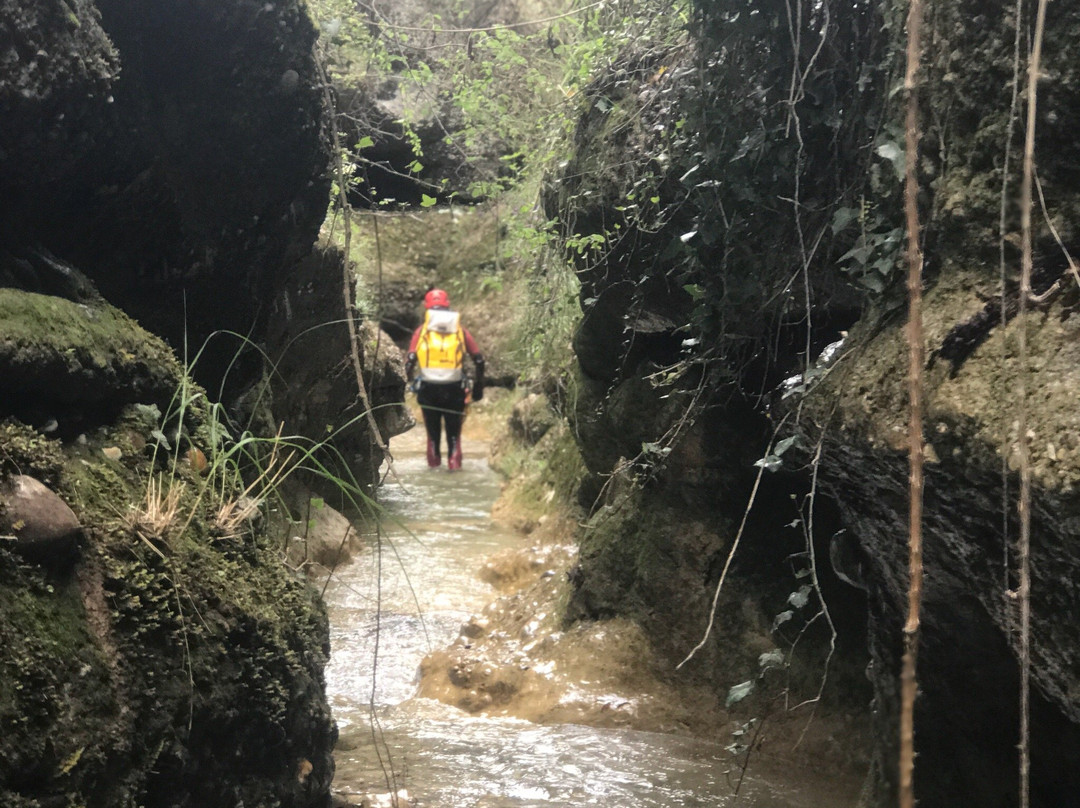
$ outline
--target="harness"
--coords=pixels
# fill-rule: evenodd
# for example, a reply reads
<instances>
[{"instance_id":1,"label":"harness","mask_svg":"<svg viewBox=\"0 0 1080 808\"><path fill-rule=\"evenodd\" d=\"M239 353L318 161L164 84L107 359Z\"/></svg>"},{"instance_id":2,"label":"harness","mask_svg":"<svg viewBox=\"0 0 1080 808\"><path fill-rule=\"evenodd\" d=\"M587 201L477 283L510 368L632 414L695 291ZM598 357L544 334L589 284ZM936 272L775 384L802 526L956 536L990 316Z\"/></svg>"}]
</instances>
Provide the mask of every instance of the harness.
<instances>
[{"instance_id":1,"label":"harness","mask_svg":"<svg viewBox=\"0 0 1080 808\"><path fill-rule=\"evenodd\" d=\"M426 313L416 350L420 378L424 381L433 382L453 382L462 380L465 351L465 337L461 326L459 313L447 310L429 309Z\"/></svg>"}]
</instances>

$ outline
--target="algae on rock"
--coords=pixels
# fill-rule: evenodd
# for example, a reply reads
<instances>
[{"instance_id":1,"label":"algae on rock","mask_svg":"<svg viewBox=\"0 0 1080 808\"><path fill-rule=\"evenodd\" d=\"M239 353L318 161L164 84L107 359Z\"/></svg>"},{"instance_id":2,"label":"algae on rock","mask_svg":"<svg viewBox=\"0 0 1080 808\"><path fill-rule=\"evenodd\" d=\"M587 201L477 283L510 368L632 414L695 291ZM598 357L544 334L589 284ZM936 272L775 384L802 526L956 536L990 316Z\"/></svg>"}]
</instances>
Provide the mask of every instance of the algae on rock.
<instances>
[{"instance_id":1,"label":"algae on rock","mask_svg":"<svg viewBox=\"0 0 1080 808\"><path fill-rule=\"evenodd\" d=\"M28 808L71 800L90 806L233 805L325 806L333 767L330 751L337 734L325 699L323 672L329 653L326 614L313 589L283 566L280 547L250 523L239 536L224 535L214 527L220 497L239 493L200 494L210 482L159 444L139 406L160 403L162 410L187 382L182 367L163 343L105 304L85 306L4 289L0 355L27 384L0 429L2 474L31 473L50 485L71 506L84 528L79 557L70 570L39 567L0 547L0 800ZM153 536L140 535L127 514L145 498L151 478L178 492L176 517ZM195 406L176 430L173 451L201 444L208 454L205 407ZM49 441L10 416L36 407L56 422L51 429L67 439Z\"/></svg>"}]
</instances>

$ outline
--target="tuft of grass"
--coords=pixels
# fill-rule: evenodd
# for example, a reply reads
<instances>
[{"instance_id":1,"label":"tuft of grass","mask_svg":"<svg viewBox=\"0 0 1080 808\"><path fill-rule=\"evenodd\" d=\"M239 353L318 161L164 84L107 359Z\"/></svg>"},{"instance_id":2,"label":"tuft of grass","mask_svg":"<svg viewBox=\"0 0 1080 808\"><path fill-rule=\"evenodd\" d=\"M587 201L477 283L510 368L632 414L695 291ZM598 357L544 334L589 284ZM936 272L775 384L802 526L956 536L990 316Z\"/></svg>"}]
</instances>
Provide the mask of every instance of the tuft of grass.
<instances>
[{"instance_id":1,"label":"tuft of grass","mask_svg":"<svg viewBox=\"0 0 1080 808\"><path fill-rule=\"evenodd\" d=\"M177 521L185 485L171 477L166 482L160 474L149 478L143 502L133 506L124 519L126 525L131 531L155 550L159 555L163 555L161 545L168 545L168 539L172 529Z\"/></svg>"},{"instance_id":2,"label":"tuft of grass","mask_svg":"<svg viewBox=\"0 0 1080 808\"><path fill-rule=\"evenodd\" d=\"M242 526L252 520L264 501L278 490L282 482L290 475L297 465L294 459L296 455L296 449L290 450L287 456L283 458L279 454L285 444L281 439L281 429L270 443L270 452L266 464L236 498L227 498L223 495L214 520L222 538L238 538Z\"/></svg>"}]
</instances>

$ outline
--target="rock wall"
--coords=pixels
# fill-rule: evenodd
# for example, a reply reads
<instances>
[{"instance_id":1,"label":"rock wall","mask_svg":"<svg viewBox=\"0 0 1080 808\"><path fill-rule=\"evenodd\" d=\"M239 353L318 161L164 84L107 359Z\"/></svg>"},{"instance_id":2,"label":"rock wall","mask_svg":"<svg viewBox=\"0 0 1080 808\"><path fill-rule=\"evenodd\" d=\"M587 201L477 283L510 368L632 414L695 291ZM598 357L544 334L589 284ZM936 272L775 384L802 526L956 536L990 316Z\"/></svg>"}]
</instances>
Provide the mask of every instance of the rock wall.
<instances>
[{"instance_id":1,"label":"rock wall","mask_svg":"<svg viewBox=\"0 0 1080 808\"><path fill-rule=\"evenodd\" d=\"M922 804L949 805L962 797L993 806L1016 805L1019 677L1017 662L1019 614L1016 598L1017 390L1016 321L996 330L956 371L948 361L935 361L928 372L926 445L930 460L926 473L923 632L918 661L920 690L916 713L919 793ZM803 422L809 436L823 445L820 483L840 508L855 546L861 580L868 588L871 653L880 754L879 801L888 801L895 785L896 732L902 626L907 614L907 477L905 391L906 346L901 322L870 319L853 332L849 352L811 397L812 416ZM1076 314L1064 300L1035 315L1031 327L1033 373L1029 409L1035 489L1032 542L1032 804L1067 804L1077 783L1067 763L1076 753L1080 732L1075 694L1078 640L1070 628L1077 598L1072 581L1080 560L1071 546L1077 511L1075 450L1080 434L1070 391L1077 382ZM950 266L926 298L927 343L938 346L979 302L977 288L989 289L984 270Z\"/></svg>"},{"instance_id":2,"label":"rock wall","mask_svg":"<svg viewBox=\"0 0 1080 808\"><path fill-rule=\"evenodd\" d=\"M230 518L244 507L209 407L166 345L105 303L81 304L37 293L1 289L0 373L29 382L25 400L38 407L35 428L8 416L0 424L0 726L0 803L18 808L79 804L90 806L327 805L336 730L325 697L323 671L329 655L328 625L322 605L311 588L281 563L281 538L268 536L254 516ZM34 395L35 384L50 377L50 395ZM190 402L180 414L178 396Z\"/></svg>"},{"instance_id":3,"label":"rock wall","mask_svg":"<svg viewBox=\"0 0 1080 808\"><path fill-rule=\"evenodd\" d=\"M189 345L193 354L214 330L225 328L248 334L261 313L259 301L270 295L292 263L310 250L325 212L328 187L324 113L311 52L316 32L299 4L191 3L145 4L107 1L69 5L55 0L38 0L4 9L8 40L2 46L9 69L0 79L0 112L6 121L0 151L0 188L9 203L0 234L5 252L4 270L42 274L42 250L77 267L93 280L107 299L153 328L179 350ZM236 348L230 345L214 357L215 344L198 373L211 387Z\"/></svg>"},{"instance_id":4,"label":"rock wall","mask_svg":"<svg viewBox=\"0 0 1080 808\"><path fill-rule=\"evenodd\" d=\"M323 669L329 652L326 619L316 596L282 562L286 537L270 536L240 500L223 430L236 439L248 429L249 449L279 429L317 441L356 399L341 314L341 256L309 259L329 197L327 118L312 52L316 33L301 2L132 2L126 0L0 2L0 352L0 605L0 803L16 806L326 805L333 768L331 752L336 733L324 695ZM79 532L56 539L58 552L26 550L49 531L19 516L23 476L45 484L77 521ZM392 351L377 365L363 354L383 426L390 434L404 379ZM376 461L367 430L353 426L332 456L364 477ZM317 401L298 395L275 373L274 363L301 366L331 384ZM285 360L298 335L335 319L336 338ZM183 404L183 423L162 417Z\"/></svg>"},{"instance_id":5,"label":"rock wall","mask_svg":"<svg viewBox=\"0 0 1080 808\"><path fill-rule=\"evenodd\" d=\"M903 66L904 8L806 4L794 19L782 3L732 5L697 4L692 45L639 42L586 91L573 155L546 195L548 213L559 212L582 279L582 321L574 344L581 373L571 396L572 425L590 472L596 513L584 538L569 617L633 614L677 662L720 575L760 465L765 472L718 614L720 643L705 647L702 674L724 689L753 670L752 653L785 638L769 611L811 550L831 614L854 618L838 625L842 662L853 674L867 663L874 701L860 708L853 675L832 698L872 719L876 741L867 804L895 802L898 675L907 575L902 249L902 99L890 92ZM1017 207L1020 126L1013 128L1004 238L998 234L1017 20L1012 5L931 4L926 55L920 205L925 223L929 373L926 594L918 708L916 790L921 805L1015 805L1018 777L1017 656L1015 586L1015 492ZM1076 71L1065 44L1080 25L1080 13L1070 5L1051 11L1036 141L1048 215L1036 224L1036 292L1049 295L1030 320L1035 508L1032 805L1065 805L1078 784L1067 762L1076 743L1074 603L1069 572L1078 560L1068 547L1074 518L1073 327L1076 293L1050 225L1068 248L1077 243ZM811 543L783 538L785 522L809 529L813 504ZM1004 304L1000 301L999 250L1008 265ZM743 653L732 668L716 662Z\"/></svg>"},{"instance_id":6,"label":"rock wall","mask_svg":"<svg viewBox=\"0 0 1080 808\"><path fill-rule=\"evenodd\" d=\"M277 337L333 321L341 332L333 343L341 353L323 356L333 366L347 356L342 304L332 305L341 288L340 259L313 264L308 259L326 212L329 188L327 116L312 49L317 34L303 4L227 2L143 4L109 0L71 5L55 0L5 5L0 28L0 111L6 123L0 138L0 193L10 202L0 223L0 284L79 300L94 294L72 286L84 274L103 297L166 339L191 367L195 377L233 411L239 429L255 415L252 402L270 400L273 413L260 412L269 428L319 436L341 413L300 409L278 378L267 388L262 382L269 362L289 361ZM368 457L370 436L354 428L341 450L347 457ZM286 297L301 309L308 294L331 307L294 321ZM387 364L375 385L401 390L402 374ZM341 376L332 397L349 399L356 381Z\"/></svg>"}]
</instances>

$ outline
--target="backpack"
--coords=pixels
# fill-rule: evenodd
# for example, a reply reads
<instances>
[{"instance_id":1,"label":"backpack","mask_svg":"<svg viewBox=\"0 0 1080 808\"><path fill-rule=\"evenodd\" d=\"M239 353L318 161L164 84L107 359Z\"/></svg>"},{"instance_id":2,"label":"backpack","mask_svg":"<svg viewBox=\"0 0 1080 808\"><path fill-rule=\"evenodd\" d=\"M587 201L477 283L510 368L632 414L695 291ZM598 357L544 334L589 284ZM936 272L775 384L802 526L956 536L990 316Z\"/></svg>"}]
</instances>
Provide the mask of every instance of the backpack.
<instances>
[{"instance_id":1,"label":"backpack","mask_svg":"<svg viewBox=\"0 0 1080 808\"><path fill-rule=\"evenodd\" d=\"M416 351L420 377L423 381L436 382L453 382L462 380L465 351L465 341L459 313L447 310L429 309L426 313Z\"/></svg>"}]
</instances>

